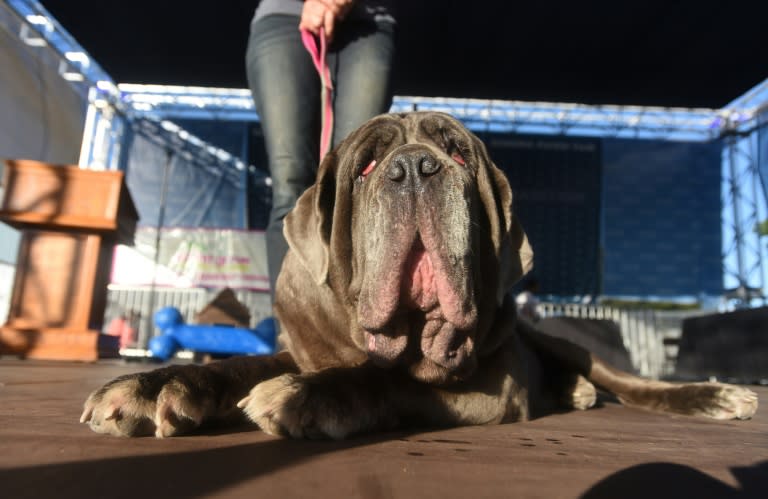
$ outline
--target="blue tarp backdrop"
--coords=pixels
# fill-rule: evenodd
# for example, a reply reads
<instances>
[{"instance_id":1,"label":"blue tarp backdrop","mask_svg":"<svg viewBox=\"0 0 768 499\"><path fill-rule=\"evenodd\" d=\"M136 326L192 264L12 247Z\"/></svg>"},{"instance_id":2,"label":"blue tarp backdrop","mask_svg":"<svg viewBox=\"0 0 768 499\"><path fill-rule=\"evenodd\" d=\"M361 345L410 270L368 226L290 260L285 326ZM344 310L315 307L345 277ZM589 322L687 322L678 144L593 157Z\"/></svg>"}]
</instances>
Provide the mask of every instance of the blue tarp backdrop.
<instances>
[{"instance_id":1,"label":"blue tarp backdrop","mask_svg":"<svg viewBox=\"0 0 768 499\"><path fill-rule=\"evenodd\" d=\"M139 119L132 123L130 134L123 147L126 181L140 215L140 225L154 227L228 228L247 229L247 169L238 170L200 148L189 150L189 145L177 139L177 135L167 131L155 122Z\"/></svg>"},{"instance_id":2,"label":"blue tarp backdrop","mask_svg":"<svg viewBox=\"0 0 768 499\"><path fill-rule=\"evenodd\" d=\"M513 187L515 209L528 235L535 254L534 274L542 294L565 296L653 296L670 297L718 294L722 291L720 170L721 146L720 142L696 143L662 141L489 134L484 137L494 160L505 171Z\"/></svg>"},{"instance_id":3,"label":"blue tarp backdrop","mask_svg":"<svg viewBox=\"0 0 768 499\"><path fill-rule=\"evenodd\" d=\"M718 141L707 143L691 143L633 140L603 139L603 194L602 207L603 293L608 295L663 296L718 294L722 293L721 244L721 145Z\"/></svg>"},{"instance_id":4,"label":"blue tarp backdrop","mask_svg":"<svg viewBox=\"0 0 768 499\"><path fill-rule=\"evenodd\" d=\"M600 189L601 183L600 140L568 137L498 134L487 134L484 138L493 161L508 175L514 194L514 208L534 250L534 266L533 275L539 283L539 292L548 295L572 296L595 295L600 291L599 246Z\"/></svg>"}]
</instances>

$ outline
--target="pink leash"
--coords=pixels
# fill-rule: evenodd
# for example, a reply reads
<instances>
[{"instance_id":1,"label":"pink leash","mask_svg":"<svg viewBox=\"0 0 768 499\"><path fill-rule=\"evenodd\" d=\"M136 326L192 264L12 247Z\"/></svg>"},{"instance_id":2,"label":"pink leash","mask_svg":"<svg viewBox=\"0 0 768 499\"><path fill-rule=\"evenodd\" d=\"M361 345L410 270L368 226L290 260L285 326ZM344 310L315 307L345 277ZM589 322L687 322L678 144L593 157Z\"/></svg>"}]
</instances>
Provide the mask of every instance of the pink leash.
<instances>
[{"instance_id":1,"label":"pink leash","mask_svg":"<svg viewBox=\"0 0 768 499\"><path fill-rule=\"evenodd\" d=\"M329 150L331 145L333 125L333 114L332 101L333 87L329 67L326 60L326 39L324 30L321 26L317 39L313 33L305 29L301 30L301 35L302 41L305 47L310 54L320 77L322 84L321 99L322 119L320 143L320 159L321 161Z\"/></svg>"}]
</instances>

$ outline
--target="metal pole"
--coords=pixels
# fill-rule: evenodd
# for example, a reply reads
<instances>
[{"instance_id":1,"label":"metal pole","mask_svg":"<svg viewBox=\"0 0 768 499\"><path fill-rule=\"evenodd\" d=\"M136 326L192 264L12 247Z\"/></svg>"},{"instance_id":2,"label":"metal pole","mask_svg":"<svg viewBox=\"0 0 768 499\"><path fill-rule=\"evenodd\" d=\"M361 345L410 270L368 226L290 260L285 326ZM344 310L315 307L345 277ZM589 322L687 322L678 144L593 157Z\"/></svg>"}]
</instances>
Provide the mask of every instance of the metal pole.
<instances>
[{"instance_id":1,"label":"metal pole","mask_svg":"<svg viewBox=\"0 0 768 499\"><path fill-rule=\"evenodd\" d=\"M736 150L739 138L734 132L726 140L728 149L729 175L729 186L731 197L733 220L733 229L736 248L737 270L737 289L747 292L747 283L745 282L744 271L743 253L744 239L742 228L742 221L740 205L741 201L741 192L738 177L738 169L736 163ZM743 298L739 297L737 306L741 308L744 306Z\"/></svg>"},{"instance_id":2,"label":"metal pole","mask_svg":"<svg viewBox=\"0 0 768 499\"><path fill-rule=\"evenodd\" d=\"M161 231L164 223L168 186L173 157L174 153L170 148L166 148L166 160L163 173L163 177L160 196L160 203L157 222L154 246L155 252L154 257L153 274L151 283L149 300L147 308L148 320L144 323L149 325L146 331L142 331L139 343L142 348L147 348L149 340L153 335L154 325L153 321L154 309L156 301L156 282L161 246Z\"/></svg>"}]
</instances>

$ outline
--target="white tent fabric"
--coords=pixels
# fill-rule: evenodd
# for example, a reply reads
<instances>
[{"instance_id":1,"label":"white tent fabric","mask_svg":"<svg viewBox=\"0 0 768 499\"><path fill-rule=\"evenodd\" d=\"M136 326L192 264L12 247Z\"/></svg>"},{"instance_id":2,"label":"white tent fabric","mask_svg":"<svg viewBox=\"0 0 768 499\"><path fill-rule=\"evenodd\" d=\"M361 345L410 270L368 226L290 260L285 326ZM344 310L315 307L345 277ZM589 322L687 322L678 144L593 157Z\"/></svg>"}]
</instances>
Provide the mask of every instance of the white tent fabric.
<instances>
[{"instance_id":1,"label":"white tent fabric","mask_svg":"<svg viewBox=\"0 0 768 499\"><path fill-rule=\"evenodd\" d=\"M0 3L0 83L0 158L31 159L60 164L77 164L80 150L87 107L87 84L67 81L58 72L60 57L50 46L34 46L24 42L20 36L22 21L4 2Z\"/></svg>"},{"instance_id":2,"label":"white tent fabric","mask_svg":"<svg viewBox=\"0 0 768 499\"><path fill-rule=\"evenodd\" d=\"M62 58L49 45L40 43L31 45L22 39L23 20L4 2L0 2L0 111L0 179L2 179L3 159L31 159L59 164L77 164L79 156L87 107L87 84L67 81L59 73L59 62ZM5 323L11 294L16 256L20 237L18 231L0 223L0 324Z\"/></svg>"}]
</instances>

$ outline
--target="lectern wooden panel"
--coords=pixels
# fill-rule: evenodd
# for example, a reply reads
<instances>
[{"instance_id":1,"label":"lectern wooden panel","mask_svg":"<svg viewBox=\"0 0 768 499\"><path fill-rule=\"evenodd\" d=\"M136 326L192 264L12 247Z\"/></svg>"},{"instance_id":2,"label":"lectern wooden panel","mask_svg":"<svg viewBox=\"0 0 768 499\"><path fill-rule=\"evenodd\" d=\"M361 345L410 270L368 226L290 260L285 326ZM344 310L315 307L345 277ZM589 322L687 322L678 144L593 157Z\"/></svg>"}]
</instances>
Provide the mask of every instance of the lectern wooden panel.
<instances>
[{"instance_id":1,"label":"lectern wooden panel","mask_svg":"<svg viewBox=\"0 0 768 499\"><path fill-rule=\"evenodd\" d=\"M114 246L118 241L127 242L131 239L138 215L126 189L122 172L84 170L74 166L54 165L25 160L8 160L3 177L4 192L0 201L0 219L22 230L22 235L13 294L7 323L0 330L0 354L14 354L26 357L67 360L94 360L100 356L112 356L115 352L102 339L99 331L103 318L108 280Z\"/></svg>"}]
</instances>

